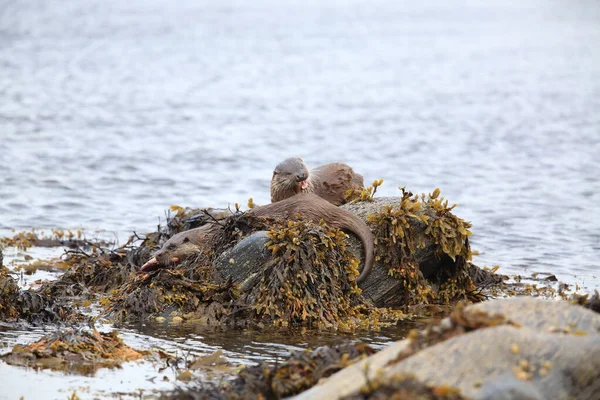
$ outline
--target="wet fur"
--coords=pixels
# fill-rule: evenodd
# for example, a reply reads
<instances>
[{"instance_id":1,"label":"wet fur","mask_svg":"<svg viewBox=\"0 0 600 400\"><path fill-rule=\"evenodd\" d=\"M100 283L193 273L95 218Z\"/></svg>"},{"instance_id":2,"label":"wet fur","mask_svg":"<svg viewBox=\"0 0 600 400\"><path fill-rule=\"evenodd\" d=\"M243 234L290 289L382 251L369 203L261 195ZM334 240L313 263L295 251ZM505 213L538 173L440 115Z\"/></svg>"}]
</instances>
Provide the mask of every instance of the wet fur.
<instances>
[{"instance_id":1,"label":"wet fur","mask_svg":"<svg viewBox=\"0 0 600 400\"><path fill-rule=\"evenodd\" d=\"M354 233L361 240L365 254L364 268L357 279L357 283L363 282L370 273L374 263L374 246L373 237L370 229L363 220L350 212L335 206L315 194L307 193L301 193L282 201L263 206L256 207L247 213L256 217L261 217L286 220L293 219L300 215L303 220L319 223L321 219L329 226L337 228ZM170 238L155 255L159 265L164 267L170 264L173 257L183 260L206 249L211 240L221 227L215 224L209 224L201 227L182 232Z\"/></svg>"},{"instance_id":2,"label":"wet fur","mask_svg":"<svg viewBox=\"0 0 600 400\"><path fill-rule=\"evenodd\" d=\"M300 179L306 176L308 187L301 191L305 193L314 193L331 203L335 205L346 204L345 195L346 191L359 189L364 187L363 179L362 175L355 173L351 167L344 163L336 162L323 165L315 168L309 171L301 158L296 157L287 159L277 165L274 171L270 186L272 203L278 202L291 197L299 192L298 183L305 179Z\"/></svg>"},{"instance_id":3,"label":"wet fur","mask_svg":"<svg viewBox=\"0 0 600 400\"><path fill-rule=\"evenodd\" d=\"M171 237L153 256L158 260L158 266L167 266L171 264L171 260L175 257L180 259L180 261L184 260L189 257L205 250L207 245L221 227L219 225L210 223L200 227L181 232Z\"/></svg>"}]
</instances>

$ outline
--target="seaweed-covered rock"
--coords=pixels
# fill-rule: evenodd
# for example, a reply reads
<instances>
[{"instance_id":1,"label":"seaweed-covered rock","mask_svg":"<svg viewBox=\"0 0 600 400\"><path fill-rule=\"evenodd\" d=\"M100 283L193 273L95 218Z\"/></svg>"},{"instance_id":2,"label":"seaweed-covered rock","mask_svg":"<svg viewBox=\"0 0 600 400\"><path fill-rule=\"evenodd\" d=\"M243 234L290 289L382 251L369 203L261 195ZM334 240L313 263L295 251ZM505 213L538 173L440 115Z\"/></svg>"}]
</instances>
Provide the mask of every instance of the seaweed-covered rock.
<instances>
[{"instance_id":1,"label":"seaweed-covered rock","mask_svg":"<svg viewBox=\"0 0 600 400\"><path fill-rule=\"evenodd\" d=\"M2 357L8 364L38 369L49 369L65 371L76 371L83 374L90 374L101 368L111 368L118 367L124 362L140 359L144 353L136 351L124 344L115 331L108 333L103 333L96 331L86 331L74 329L68 329L55 332L40 339L36 342L25 346L15 345L12 351Z\"/></svg>"},{"instance_id":2,"label":"seaweed-covered rock","mask_svg":"<svg viewBox=\"0 0 600 400\"><path fill-rule=\"evenodd\" d=\"M383 197L347 204L342 207L354 213L365 220L374 232L377 250L377 264L366 281L360 284L363 296L370 299L376 306L383 307L429 303L446 303L466 298L473 300L480 299L476 282L484 286L500 280L470 264L471 253L468 240L470 224L450 213L454 206L449 207L436 190L432 195L418 197L404 191L402 197ZM215 259L212 278L218 281L231 279L235 282L247 282L267 265L271 257L264 246L270 241L266 233L257 232L245 238L223 252ZM344 241L357 259L363 258L362 244L354 235L346 235Z\"/></svg>"},{"instance_id":3,"label":"seaweed-covered rock","mask_svg":"<svg viewBox=\"0 0 600 400\"><path fill-rule=\"evenodd\" d=\"M0 265L0 321L7 321L12 320L18 317L19 311L16 304L19 294L19 288L15 279L10 275L10 271L4 266Z\"/></svg>"},{"instance_id":4,"label":"seaweed-covered rock","mask_svg":"<svg viewBox=\"0 0 600 400\"><path fill-rule=\"evenodd\" d=\"M0 321L7 322L15 322L18 320L23 320L35 324L60 321L69 322L84 321L84 316L78 313L69 306L55 301L44 295L31 290L21 290L18 285L16 279L11 276L8 268L0 265Z\"/></svg>"},{"instance_id":5,"label":"seaweed-covered rock","mask_svg":"<svg viewBox=\"0 0 600 400\"><path fill-rule=\"evenodd\" d=\"M63 256L64 262L71 267L56 280L42 284L37 292L56 299L74 296L92 297L96 294L108 292L117 288L128 281L137 274L138 268L128 260L128 253L125 249L109 250L94 243L89 254L81 248L69 251Z\"/></svg>"},{"instance_id":6,"label":"seaweed-covered rock","mask_svg":"<svg viewBox=\"0 0 600 400\"><path fill-rule=\"evenodd\" d=\"M369 356L375 352L372 348L363 344L346 344L332 347L324 346L313 350L297 351L292 353L288 360L273 365L263 362L258 365L242 369L235 380L218 385L204 384L188 389L181 389L176 392L162 396L162 399L178 400L193 399L277 399L296 394L316 384L320 379L328 377L343 368Z\"/></svg>"},{"instance_id":7,"label":"seaweed-covered rock","mask_svg":"<svg viewBox=\"0 0 600 400\"><path fill-rule=\"evenodd\" d=\"M367 377L385 383L400 375L409 374L429 387L451 388L467 398L478 399L541 399L600 398L600 315L568 302L552 301L526 297L490 301L455 310L453 315L438 325L433 325L424 331L411 333L410 339L395 344L366 360L336 374L325 384L302 393L298 399L333 399L356 393L364 385L362 392L369 392Z\"/></svg>"},{"instance_id":8,"label":"seaweed-covered rock","mask_svg":"<svg viewBox=\"0 0 600 400\"><path fill-rule=\"evenodd\" d=\"M338 229L333 229L323 224L317 225L300 221L288 221L286 225L270 230L267 234L269 240L266 244L272 254L259 273L249 278L242 287L242 301L252 306L258 316L270 322L288 324L302 321L307 325L343 326L349 324L353 317L359 317L362 301L355 279L358 274L358 261L346 248L344 239L346 235Z\"/></svg>"},{"instance_id":9,"label":"seaweed-covered rock","mask_svg":"<svg viewBox=\"0 0 600 400\"><path fill-rule=\"evenodd\" d=\"M233 248L241 248L236 255L226 251L219 256L215 267L204 264L205 258L197 262L192 260L171 270L159 270L150 274L143 274L102 300L109 310L109 315L120 321L151 317L178 317L197 320L210 325L245 326L277 325L282 326L296 325L342 329L377 326L382 318L389 323L405 317L403 313L386 310L378 311L364 301L355 282L358 271L358 260L345 246L346 235L339 230L302 221L289 221L272 225L268 232L255 233ZM225 226L223 239L227 241L230 236ZM197 272L191 278L188 271L195 268ZM252 269L244 266L250 257ZM265 260L257 265L257 259Z\"/></svg>"},{"instance_id":10,"label":"seaweed-covered rock","mask_svg":"<svg viewBox=\"0 0 600 400\"><path fill-rule=\"evenodd\" d=\"M364 219L373 231L375 238L377 262L370 276L360 286L364 295L371 299L377 306L395 306L437 302L445 303L469 297L476 294L476 288L469 274L471 254L468 238L471 234L469 223L457 217L451 212L455 206L448 206L448 202L440 197L439 188L431 194L418 196L406 191L402 188L402 197L380 197L341 206ZM357 250L357 243L351 238L352 248Z\"/></svg>"},{"instance_id":11,"label":"seaweed-covered rock","mask_svg":"<svg viewBox=\"0 0 600 400\"><path fill-rule=\"evenodd\" d=\"M467 400L468 398L462 396L459 390L446 386L439 386L429 385L421 381L411 374L397 374L388 379L376 378L368 383L368 387L364 390L344 397L343 400L385 400L390 399L413 400Z\"/></svg>"}]
</instances>

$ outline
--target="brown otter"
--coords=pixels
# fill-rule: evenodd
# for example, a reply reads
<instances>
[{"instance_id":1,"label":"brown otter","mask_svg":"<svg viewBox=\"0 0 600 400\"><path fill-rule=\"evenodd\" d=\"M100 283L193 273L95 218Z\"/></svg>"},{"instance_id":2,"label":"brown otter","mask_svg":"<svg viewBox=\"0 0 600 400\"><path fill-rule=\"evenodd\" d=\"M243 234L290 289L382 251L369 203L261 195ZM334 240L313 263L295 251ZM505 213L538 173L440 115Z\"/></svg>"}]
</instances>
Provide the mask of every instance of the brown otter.
<instances>
[{"instance_id":1,"label":"brown otter","mask_svg":"<svg viewBox=\"0 0 600 400\"><path fill-rule=\"evenodd\" d=\"M354 233L358 236L362 243L365 254L364 268L357 279L357 283L363 282L370 273L374 263L374 246L373 237L370 229L363 220L350 212L337 207L318 196L311 193L300 193L279 202L253 208L247 212L252 216L279 219L295 219L298 215L304 220L319 223L322 219L327 225ZM154 257L142 266L141 270L146 272L177 263L204 250L213 236L221 227L216 224L209 224L201 227L182 232L173 236L155 253Z\"/></svg>"},{"instance_id":2,"label":"brown otter","mask_svg":"<svg viewBox=\"0 0 600 400\"><path fill-rule=\"evenodd\" d=\"M283 200L301 192L314 193L335 205L346 204L345 193L348 190L356 190L364 187L362 175L355 173L349 165L343 163L337 162L322 165L309 171L306 165L300 157L293 157L285 160L280 163L275 167L270 187L272 204L273 203Z\"/></svg>"},{"instance_id":3,"label":"brown otter","mask_svg":"<svg viewBox=\"0 0 600 400\"><path fill-rule=\"evenodd\" d=\"M159 250L155 252L154 256L141 267L141 271L148 272L177 263L206 249L206 245L222 226L210 223L200 227L192 229L176 234L166 241Z\"/></svg>"}]
</instances>

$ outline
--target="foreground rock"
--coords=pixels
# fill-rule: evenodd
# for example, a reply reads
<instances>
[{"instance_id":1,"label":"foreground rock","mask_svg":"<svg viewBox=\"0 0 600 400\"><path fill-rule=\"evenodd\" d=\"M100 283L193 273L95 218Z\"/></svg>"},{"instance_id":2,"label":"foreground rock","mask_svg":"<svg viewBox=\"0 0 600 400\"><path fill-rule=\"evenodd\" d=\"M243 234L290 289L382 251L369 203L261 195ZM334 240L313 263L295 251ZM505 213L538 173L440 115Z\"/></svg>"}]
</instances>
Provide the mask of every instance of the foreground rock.
<instances>
[{"instance_id":1,"label":"foreground rock","mask_svg":"<svg viewBox=\"0 0 600 400\"><path fill-rule=\"evenodd\" d=\"M337 373L322 385L318 385L296 397L302 399L369 398L377 398L377 388L383 384L412 377L428 387L444 387L451 391L473 399L600 399L600 315L582 307L561 302L522 297L490 301L458 310L440 324L418 334L413 334L410 339L398 342L378 353ZM372 383L367 388L367 377Z\"/></svg>"}]
</instances>

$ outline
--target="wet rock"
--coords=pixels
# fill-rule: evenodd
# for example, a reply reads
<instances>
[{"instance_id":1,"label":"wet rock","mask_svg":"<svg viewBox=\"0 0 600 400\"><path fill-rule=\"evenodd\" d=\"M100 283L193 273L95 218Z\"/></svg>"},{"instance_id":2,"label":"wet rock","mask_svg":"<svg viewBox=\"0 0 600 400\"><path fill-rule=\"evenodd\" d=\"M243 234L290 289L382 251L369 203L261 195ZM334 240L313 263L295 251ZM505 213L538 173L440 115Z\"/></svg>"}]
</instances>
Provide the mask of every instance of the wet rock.
<instances>
[{"instance_id":1,"label":"wet rock","mask_svg":"<svg viewBox=\"0 0 600 400\"><path fill-rule=\"evenodd\" d=\"M360 286L364 295L371 299L376 306L397 306L407 303L406 289L401 281L390 276L391 263L400 263L414 261L416 274L421 274L424 280L434 280L440 272L445 270L450 271L456 268L460 263L465 261L464 258L454 259L440 250L440 246L428 232L428 224L424 219L434 219L435 211L420 201L413 198L408 194L404 197L377 197L369 201L363 201L340 206L355 214L367 222L374 232L376 240L380 242L377 251L380 256L370 275ZM378 233L378 225L382 225L381 220L376 222L374 216L379 215L389 213L394 225L403 216L406 227L403 232L405 237L392 244L402 256L398 259L392 260L383 256L383 242L387 238ZM352 236L349 240L354 253L359 253L360 243ZM417 203L421 206L411 212L407 208ZM467 240L464 244L466 254L470 252ZM398 217L393 213L398 213Z\"/></svg>"},{"instance_id":2,"label":"wet rock","mask_svg":"<svg viewBox=\"0 0 600 400\"><path fill-rule=\"evenodd\" d=\"M524 297L489 301L465 308L454 322L448 320L429 328L428 333L438 332L439 342L417 344L424 333L412 335L410 340L399 342L364 361L331 377L329 381L299 395L298 399L325 399L340 398L355 393L367 382L365 376L383 382L392 381L396 376L409 374L429 386L453 388L466 397L474 399L541 399L600 398L600 315L582 307L565 302ZM478 327L460 322L461 320L486 322ZM411 351L411 347L416 347L416 352ZM456 329L463 323L462 329Z\"/></svg>"},{"instance_id":3,"label":"wet rock","mask_svg":"<svg viewBox=\"0 0 600 400\"><path fill-rule=\"evenodd\" d=\"M471 254L466 232L462 237L458 230L466 231L469 225L453 215L445 207L442 212L423 200L419 200L406 193L406 197L382 197L341 206L345 209L364 219L378 236L377 254L379 258L370 275L360 286L363 295L375 305L381 307L388 307L427 302L425 297L434 291L429 285L443 283L451 278L456 280L456 286L465 291L472 289L470 275L482 283L499 282L485 272L467 262ZM216 258L212 277L217 283L230 279L237 283L248 282L253 275L262 270L271 257L265 245L269 240L265 231L259 231L245 238ZM456 222L457 232L444 226L447 241L441 241L432 228L432 221L441 221L450 217ZM345 241L354 255L360 260L364 260L364 253L360 240L352 234L348 234ZM403 238L392 237L389 231L397 221L404 221ZM401 276L406 270L411 276ZM414 290L417 284L423 286L418 290ZM457 278L461 273L463 277L463 282Z\"/></svg>"},{"instance_id":4,"label":"wet rock","mask_svg":"<svg viewBox=\"0 0 600 400\"><path fill-rule=\"evenodd\" d=\"M218 256L214 262L214 266L211 277L214 282L224 282L231 278L234 283L242 283L249 280L255 274L261 271L264 266L271 258L271 253L265 246L270 239L267 235L267 231L259 231L250 235L231 248L225 251Z\"/></svg>"}]
</instances>

